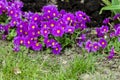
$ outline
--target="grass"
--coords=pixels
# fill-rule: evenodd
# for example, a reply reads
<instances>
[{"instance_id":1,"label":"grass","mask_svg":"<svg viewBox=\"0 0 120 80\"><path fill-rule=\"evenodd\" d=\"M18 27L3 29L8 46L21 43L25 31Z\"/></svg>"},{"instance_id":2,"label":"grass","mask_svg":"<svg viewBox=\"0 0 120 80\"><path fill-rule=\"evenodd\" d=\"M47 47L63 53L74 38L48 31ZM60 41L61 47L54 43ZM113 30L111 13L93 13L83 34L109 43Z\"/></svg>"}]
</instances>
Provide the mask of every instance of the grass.
<instances>
[{"instance_id":1,"label":"grass","mask_svg":"<svg viewBox=\"0 0 120 80\"><path fill-rule=\"evenodd\" d=\"M13 52L12 49L11 45L9 45L5 47L1 46L0 47L0 80L78 80L79 78L82 73L87 73L91 72L91 73L95 71L95 63L94 65L96 58L90 54L86 57L79 55L75 55L73 59L70 59L65 62L62 61L60 57L64 56L63 55L59 56L57 56L50 54L45 54L44 52L40 52L32 53L27 54L27 53L26 49L24 52L24 50L18 53Z\"/></svg>"}]
</instances>

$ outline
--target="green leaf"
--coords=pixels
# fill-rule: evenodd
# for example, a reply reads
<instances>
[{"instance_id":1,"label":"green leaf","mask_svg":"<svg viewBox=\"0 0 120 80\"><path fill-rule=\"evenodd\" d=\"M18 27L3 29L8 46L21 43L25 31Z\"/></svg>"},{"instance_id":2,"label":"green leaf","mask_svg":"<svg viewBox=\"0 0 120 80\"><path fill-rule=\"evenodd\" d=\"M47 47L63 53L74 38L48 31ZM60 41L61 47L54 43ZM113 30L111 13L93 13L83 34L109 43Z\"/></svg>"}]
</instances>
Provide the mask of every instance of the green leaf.
<instances>
[{"instance_id":1,"label":"green leaf","mask_svg":"<svg viewBox=\"0 0 120 80\"><path fill-rule=\"evenodd\" d=\"M8 40L12 40L17 34L16 35L16 30L15 29L11 29L9 35L7 37Z\"/></svg>"},{"instance_id":2,"label":"green leaf","mask_svg":"<svg viewBox=\"0 0 120 80\"><path fill-rule=\"evenodd\" d=\"M112 5L119 5L120 3L120 1L118 0L112 0Z\"/></svg>"},{"instance_id":3,"label":"green leaf","mask_svg":"<svg viewBox=\"0 0 120 80\"><path fill-rule=\"evenodd\" d=\"M108 0L102 0L102 1L105 5L110 6L111 4L112 3Z\"/></svg>"},{"instance_id":4,"label":"green leaf","mask_svg":"<svg viewBox=\"0 0 120 80\"><path fill-rule=\"evenodd\" d=\"M120 5L113 5L111 6L107 6L103 7L100 11L100 15L101 14L103 10L120 10ZM116 13L115 12L115 14L116 14Z\"/></svg>"}]
</instances>

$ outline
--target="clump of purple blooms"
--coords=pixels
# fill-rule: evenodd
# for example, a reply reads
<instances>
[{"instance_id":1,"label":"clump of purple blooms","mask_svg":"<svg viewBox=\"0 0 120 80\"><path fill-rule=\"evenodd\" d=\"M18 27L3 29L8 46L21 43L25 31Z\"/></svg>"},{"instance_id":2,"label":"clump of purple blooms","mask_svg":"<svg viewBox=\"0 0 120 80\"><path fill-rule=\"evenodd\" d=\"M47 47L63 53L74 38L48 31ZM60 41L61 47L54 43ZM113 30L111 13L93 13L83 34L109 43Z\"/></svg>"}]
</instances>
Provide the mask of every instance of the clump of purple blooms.
<instances>
[{"instance_id":1,"label":"clump of purple blooms","mask_svg":"<svg viewBox=\"0 0 120 80\"><path fill-rule=\"evenodd\" d=\"M42 50L43 47L50 48L51 48L53 53L55 54L59 54L61 52L62 48L62 44L55 39L55 37L59 37L62 38L65 34L69 35L74 34L75 31L79 29L82 31L83 30L87 27L86 24L86 23L90 21L89 16L87 16L84 12L80 11L75 12L75 14L68 12L67 12L64 10L62 10L58 11L58 8L54 5L49 5L45 6L42 8L42 12L38 13L34 13L29 11L30 12L24 12L20 9L23 7L23 3L21 1L17 0L11 0L9 1L5 0L1 0L0 3L0 15L5 14L8 18L9 22L7 24L1 25L0 24L0 29L5 31L3 35L5 36L9 35L10 31L10 29L15 29L17 34L14 38L13 40L14 46L14 51L18 51L20 50L20 46L27 46L25 47L36 51ZM43 44L44 42L45 46L43 46ZM50 37L51 36L53 37ZM41 39L43 40L40 40Z\"/></svg>"},{"instance_id":2,"label":"clump of purple blooms","mask_svg":"<svg viewBox=\"0 0 120 80\"><path fill-rule=\"evenodd\" d=\"M14 51L18 51L20 50L20 46L27 46L25 47L36 51L42 50L42 48L50 48L52 49L52 53L57 54L59 54L63 48L62 44L58 41L57 40L56 38L63 38L64 35L70 35L75 34L76 31L79 30L79 34L80 34L77 39L79 47L85 47L85 49L89 52L96 52L107 47L108 41L107 42L107 37L114 38L112 37L120 36L120 24L116 24L113 26L110 24L111 20L110 18L106 18L103 22L103 25L100 27L93 29L89 31L87 28L87 22L90 22L90 18L85 13L81 11L77 11L73 14L74 13L67 12L64 10L62 10L58 11L58 8L54 5L49 5L45 6L42 8L42 12L38 13L28 12L24 12L20 9L23 7L23 3L21 1L17 0L8 0L10 1L5 0L1 0L0 3L0 15L1 17L5 13L8 18L8 23L0 25L0 31L2 31L4 32L3 37L4 40L8 34L9 36L10 30L11 29L15 29L17 34L14 38L13 40L14 46ZM114 48L113 47L110 53L110 57L108 58L112 58L114 55L113 56L114 50ZM118 13L114 18L113 20L120 20L119 18L120 16ZM92 38L91 34L94 35ZM43 45L44 43L45 45L45 46Z\"/></svg>"}]
</instances>

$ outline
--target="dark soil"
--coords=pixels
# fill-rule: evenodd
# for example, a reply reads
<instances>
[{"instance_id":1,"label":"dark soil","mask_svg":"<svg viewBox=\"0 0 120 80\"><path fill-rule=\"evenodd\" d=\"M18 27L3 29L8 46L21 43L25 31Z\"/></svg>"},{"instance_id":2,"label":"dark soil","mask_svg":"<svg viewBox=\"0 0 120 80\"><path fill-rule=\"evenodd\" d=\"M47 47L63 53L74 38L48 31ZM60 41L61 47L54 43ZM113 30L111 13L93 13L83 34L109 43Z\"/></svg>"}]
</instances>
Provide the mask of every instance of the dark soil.
<instances>
[{"instance_id":1,"label":"dark soil","mask_svg":"<svg viewBox=\"0 0 120 80\"><path fill-rule=\"evenodd\" d=\"M81 2L82 0L70 0L68 1L70 2L66 2L69 0L54 0L55 1L57 1L58 8L59 10L64 9L69 12L74 12L80 10L81 10L87 13L87 15L89 15L92 21L90 22L88 26L91 27L100 27L102 23L103 19L110 16L110 12L109 11L105 11L101 14L103 15L99 15L99 12L100 10L104 5L101 0L83 0L84 1L83 3ZM29 11L29 10L33 12L37 12L41 11L41 8L45 5L49 4L50 1L52 2L53 0L22 0L20 0L24 2L24 5L23 10L25 11Z\"/></svg>"}]
</instances>

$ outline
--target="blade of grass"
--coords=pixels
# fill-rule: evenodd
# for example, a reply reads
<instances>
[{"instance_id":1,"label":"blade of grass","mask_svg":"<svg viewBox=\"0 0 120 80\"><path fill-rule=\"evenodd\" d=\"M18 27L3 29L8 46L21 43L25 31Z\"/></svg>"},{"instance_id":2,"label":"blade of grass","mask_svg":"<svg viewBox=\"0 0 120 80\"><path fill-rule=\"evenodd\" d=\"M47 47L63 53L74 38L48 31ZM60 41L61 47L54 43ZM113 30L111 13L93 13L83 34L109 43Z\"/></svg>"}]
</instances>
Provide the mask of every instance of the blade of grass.
<instances>
[{"instance_id":1,"label":"blade of grass","mask_svg":"<svg viewBox=\"0 0 120 80\"><path fill-rule=\"evenodd\" d=\"M99 14L101 14L103 10L120 10L120 5L114 5L110 6L106 6L101 9ZM115 12L115 14L116 14L116 13Z\"/></svg>"}]
</instances>

